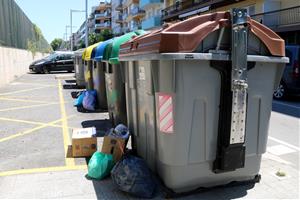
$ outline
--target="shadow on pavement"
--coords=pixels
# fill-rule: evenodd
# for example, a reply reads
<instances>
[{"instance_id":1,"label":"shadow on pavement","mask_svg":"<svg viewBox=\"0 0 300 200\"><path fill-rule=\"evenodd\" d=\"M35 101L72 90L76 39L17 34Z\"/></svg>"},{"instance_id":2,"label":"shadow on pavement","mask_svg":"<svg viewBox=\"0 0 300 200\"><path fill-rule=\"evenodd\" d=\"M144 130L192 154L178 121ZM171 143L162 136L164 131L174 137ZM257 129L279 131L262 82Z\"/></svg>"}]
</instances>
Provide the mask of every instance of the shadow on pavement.
<instances>
[{"instance_id":1,"label":"shadow on pavement","mask_svg":"<svg viewBox=\"0 0 300 200\"><path fill-rule=\"evenodd\" d=\"M81 124L83 128L94 127L96 128L96 136L99 137L103 137L107 131L111 128L112 128L112 124L110 120L106 119L107 120L93 120L83 121Z\"/></svg>"},{"instance_id":2,"label":"shadow on pavement","mask_svg":"<svg viewBox=\"0 0 300 200\"><path fill-rule=\"evenodd\" d=\"M71 83L76 84L76 80L65 80L66 83Z\"/></svg>"},{"instance_id":3,"label":"shadow on pavement","mask_svg":"<svg viewBox=\"0 0 300 200\"><path fill-rule=\"evenodd\" d=\"M97 109L94 111L86 110L85 108L81 107L77 107L77 111L83 113L102 113L107 112L107 110Z\"/></svg>"},{"instance_id":4,"label":"shadow on pavement","mask_svg":"<svg viewBox=\"0 0 300 200\"><path fill-rule=\"evenodd\" d=\"M273 100L272 107L272 111L273 111L287 115L294 117L300 118L300 98L299 96L297 97L289 97L283 100Z\"/></svg>"},{"instance_id":5,"label":"shadow on pavement","mask_svg":"<svg viewBox=\"0 0 300 200\"><path fill-rule=\"evenodd\" d=\"M63 84L63 89L81 89L83 88L75 84Z\"/></svg>"}]
</instances>

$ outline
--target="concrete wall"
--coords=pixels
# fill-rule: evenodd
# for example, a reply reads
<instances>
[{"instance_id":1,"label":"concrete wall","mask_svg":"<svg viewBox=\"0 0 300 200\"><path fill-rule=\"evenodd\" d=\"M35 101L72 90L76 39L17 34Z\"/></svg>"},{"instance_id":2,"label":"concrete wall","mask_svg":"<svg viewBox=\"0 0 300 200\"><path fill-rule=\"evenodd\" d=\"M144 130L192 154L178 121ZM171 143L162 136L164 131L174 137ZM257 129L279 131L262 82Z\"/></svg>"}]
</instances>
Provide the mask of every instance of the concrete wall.
<instances>
[{"instance_id":1,"label":"concrete wall","mask_svg":"<svg viewBox=\"0 0 300 200\"><path fill-rule=\"evenodd\" d=\"M46 56L46 54L36 53L37 54L33 57L32 53L26 50L13 48L1 47L0 48L0 87L1 87L19 77L25 74L29 71L29 66L32 61L39 59L45 56Z\"/></svg>"}]
</instances>

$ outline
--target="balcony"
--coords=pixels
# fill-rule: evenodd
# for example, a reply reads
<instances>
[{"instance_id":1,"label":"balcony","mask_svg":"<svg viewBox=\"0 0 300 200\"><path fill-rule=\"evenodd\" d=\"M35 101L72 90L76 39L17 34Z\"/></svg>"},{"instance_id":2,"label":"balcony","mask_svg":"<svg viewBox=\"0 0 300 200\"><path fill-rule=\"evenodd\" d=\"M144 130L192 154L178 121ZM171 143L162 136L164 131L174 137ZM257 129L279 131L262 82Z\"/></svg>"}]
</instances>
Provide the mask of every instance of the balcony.
<instances>
[{"instance_id":1,"label":"balcony","mask_svg":"<svg viewBox=\"0 0 300 200\"><path fill-rule=\"evenodd\" d=\"M146 8L144 7L152 6L163 3L163 1L161 0L140 0L139 4L141 8Z\"/></svg>"},{"instance_id":2,"label":"balcony","mask_svg":"<svg viewBox=\"0 0 300 200\"><path fill-rule=\"evenodd\" d=\"M267 26L276 32L300 30L300 6L295 6L297 7L294 7L268 12L252 15L251 18Z\"/></svg>"},{"instance_id":3,"label":"balcony","mask_svg":"<svg viewBox=\"0 0 300 200\"><path fill-rule=\"evenodd\" d=\"M95 14L95 19L111 18L109 17L111 17L111 13L108 13L107 12L103 13Z\"/></svg>"},{"instance_id":4,"label":"balcony","mask_svg":"<svg viewBox=\"0 0 300 200\"><path fill-rule=\"evenodd\" d=\"M111 4L109 3L107 3L101 2L98 7L96 7L95 11L101 11L105 10L109 8L111 8Z\"/></svg>"},{"instance_id":5,"label":"balcony","mask_svg":"<svg viewBox=\"0 0 300 200\"><path fill-rule=\"evenodd\" d=\"M162 20L165 21L170 21L182 18L179 16L185 14L184 17L197 14L205 11L217 8L236 3L239 1L246 1L244 0L181 0L183 1L177 2L171 6L166 8L162 10Z\"/></svg>"},{"instance_id":6,"label":"balcony","mask_svg":"<svg viewBox=\"0 0 300 200\"><path fill-rule=\"evenodd\" d=\"M143 11L142 9L138 7L135 7L131 9L130 12L130 16L131 14L133 18L140 18L144 17L146 13L144 9Z\"/></svg>"},{"instance_id":7,"label":"balcony","mask_svg":"<svg viewBox=\"0 0 300 200\"><path fill-rule=\"evenodd\" d=\"M124 1L120 0L118 4L115 8L116 11L122 11L124 7L123 6L123 2Z\"/></svg>"},{"instance_id":8,"label":"balcony","mask_svg":"<svg viewBox=\"0 0 300 200\"><path fill-rule=\"evenodd\" d=\"M120 15L116 18L115 22L118 23L123 23L124 21L124 19L122 15Z\"/></svg>"},{"instance_id":9,"label":"balcony","mask_svg":"<svg viewBox=\"0 0 300 200\"><path fill-rule=\"evenodd\" d=\"M132 4L139 4L139 0L123 0L123 6L126 7L127 7Z\"/></svg>"},{"instance_id":10,"label":"balcony","mask_svg":"<svg viewBox=\"0 0 300 200\"><path fill-rule=\"evenodd\" d=\"M133 22L130 26L131 31L134 31L142 28L142 27L141 23L137 22Z\"/></svg>"},{"instance_id":11,"label":"balcony","mask_svg":"<svg viewBox=\"0 0 300 200\"><path fill-rule=\"evenodd\" d=\"M142 22L142 29L146 29L145 30L160 26L161 26L161 17L160 15L158 16L153 16L143 21Z\"/></svg>"},{"instance_id":12,"label":"balcony","mask_svg":"<svg viewBox=\"0 0 300 200\"><path fill-rule=\"evenodd\" d=\"M111 27L111 23L109 22L103 22L105 23L101 23L95 24L95 28L98 29L110 29Z\"/></svg>"}]
</instances>

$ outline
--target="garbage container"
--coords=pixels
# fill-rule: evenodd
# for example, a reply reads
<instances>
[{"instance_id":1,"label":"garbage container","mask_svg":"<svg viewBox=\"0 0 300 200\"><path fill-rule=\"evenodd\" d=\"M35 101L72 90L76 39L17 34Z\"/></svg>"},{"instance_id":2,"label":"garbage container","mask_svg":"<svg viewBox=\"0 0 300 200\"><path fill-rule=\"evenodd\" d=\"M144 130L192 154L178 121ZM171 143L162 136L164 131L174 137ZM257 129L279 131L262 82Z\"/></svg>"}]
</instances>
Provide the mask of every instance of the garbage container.
<instances>
[{"instance_id":1,"label":"garbage container","mask_svg":"<svg viewBox=\"0 0 300 200\"><path fill-rule=\"evenodd\" d=\"M112 42L113 39L112 39L104 41L100 44L93 50L94 52L92 56L93 62L94 60L93 76L93 80L94 88L97 92L98 103L100 108L106 110L107 108L107 96L106 92L105 75L105 66L106 66L104 62L101 62L103 58L107 45Z\"/></svg>"},{"instance_id":2,"label":"garbage container","mask_svg":"<svg viewBox=\"0 0 300 200\"><path fill-rule=\"evenodd\" d=\"M76 82L77 86L81 87L85 87L84 70L83 64L84 66L84 61L82 60L82 56L84 49L80 49L74 52L74 60L75 70L75 74Z\"/></svg>"},{"instance_id":3,"label":"garbage container","mask_svg":"<svg viewBox=\"0 0 300 200\"><path fill-rule=\"evenodd\" d=\"M93 60L91 60L93 49L99 45L100 43L101 42L94 44L86 48L85 49L83 53L82 58L84 61L84 75L86 87L87 90L91 90L94 89L93 78Z\"/></svg>"},{"instance_id":4,"label":"garbage container","mask_svg":"<svg viewBox=\"0 0 300 200\"><path fill-rule=\"evenodd\" d=\"M126 77L128 109L128 125L134 135L138 154L148 162L152 170L157 171L167 187L177 192L189 191L199 187L208 187L225 184L236 181L259 180L259 172L262 154L265 152L268 134L268 127L272 104L272 94L274 89L279 82L284 68L289 59L285 57L284 41L275 33L263 25L247 17L246 9L235 9L231 12L220 12L193 17L182 22L166 25L163 29L151 32L121 45L120 54L120 61L126 63Z\"/></svg>"},{"instance_id":5,"label":"garbage container","mask_svg":"<svg viewBox=\"0 0 300 200\"><path fill-rule=\"evenodd\" d=\"M137 31L135 32L131 32L115 38L107 44L103 58L102 62L105 62L105 77L107 97L107 101L109 114L113 124L116 125L122 123L127 125L126 102L125 90L124 69L119 61L119 51L120 45L126 42L139 34L143 34L143 31Z\"/></svg>"}]
</instances>

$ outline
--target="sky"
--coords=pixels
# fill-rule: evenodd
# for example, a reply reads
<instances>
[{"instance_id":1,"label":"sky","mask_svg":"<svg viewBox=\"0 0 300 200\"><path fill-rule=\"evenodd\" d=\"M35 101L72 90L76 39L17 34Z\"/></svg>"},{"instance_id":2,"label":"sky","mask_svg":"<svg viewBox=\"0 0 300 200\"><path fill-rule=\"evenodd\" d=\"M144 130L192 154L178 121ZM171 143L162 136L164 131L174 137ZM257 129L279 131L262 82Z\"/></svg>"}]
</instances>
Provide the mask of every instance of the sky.
<instances>
[{"instance_id":1,"label":"sky","mask_svg":"<svg viewBox=\"0 0 300 200\"><path fill-rule=\"evenodd\" d=\"M36 24L41 30L45 38L48 41L49 45L54 38L63 38L66 31L66 25L70 26L70 9L75 10L85 10L85 0L14 0L20 7L32 22ZM85 12L73 12L72 17L73 30L72 31L73 33L77 31L85 19ZM88 0L88 4L89 14L90 14L92 6L95 6L99 4L100 0ZM67 29L68 35L70 37L70 28Z\"/></svg>"}]
</instances>

